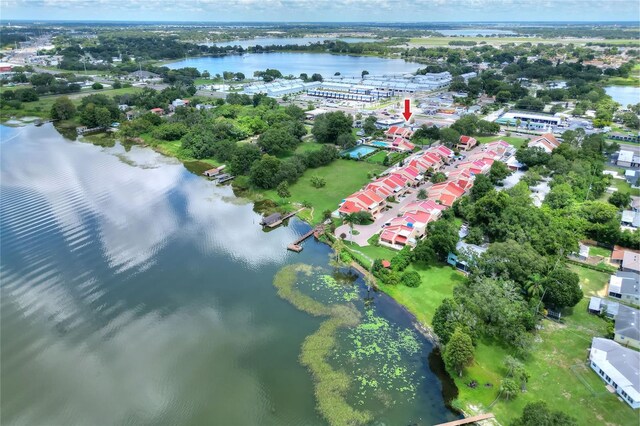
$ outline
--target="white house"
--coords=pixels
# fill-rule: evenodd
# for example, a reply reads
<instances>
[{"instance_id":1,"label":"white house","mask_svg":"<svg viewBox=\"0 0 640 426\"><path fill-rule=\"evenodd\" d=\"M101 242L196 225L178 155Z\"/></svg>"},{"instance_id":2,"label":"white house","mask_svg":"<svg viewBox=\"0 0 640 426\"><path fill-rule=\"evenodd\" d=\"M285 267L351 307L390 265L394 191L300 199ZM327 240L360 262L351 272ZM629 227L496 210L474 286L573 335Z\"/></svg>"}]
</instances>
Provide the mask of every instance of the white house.
<instances>
[{"instance_id":1,"label":"white house","mask_svg":"<svg viewBox=\"0 0 640 426\"><path fill-rule=\"evenodd\" d=\"M637 167L640 163L640 156L636 153L632 151L628 150L620 150L618 156L616 163L618 166L625 167Z\"/></svg>"},{"instance_id":2,"label":"white house","mask_svg":"<svg viewBox=\"0 0 640 426\"><path fill-rule=\"evenodd\" d=\"M589 357L591 367L607 384L611 386L620 397L634 409L640 408L640 353L631 349L626 348L611 340L595 337L592 341Z\"/></svg>"}]
</instances>

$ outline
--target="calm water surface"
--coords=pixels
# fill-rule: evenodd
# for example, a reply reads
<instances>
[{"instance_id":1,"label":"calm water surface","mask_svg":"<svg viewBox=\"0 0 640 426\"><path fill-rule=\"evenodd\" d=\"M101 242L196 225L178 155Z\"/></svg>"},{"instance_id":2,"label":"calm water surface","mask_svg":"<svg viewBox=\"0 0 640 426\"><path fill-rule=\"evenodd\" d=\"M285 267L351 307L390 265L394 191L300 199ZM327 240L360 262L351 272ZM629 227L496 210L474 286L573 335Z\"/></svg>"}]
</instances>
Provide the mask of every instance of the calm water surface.
<instances>
[{"instance_id":1,"label":"calm water surface","mask_svg":"<svg viewBox=\"0 0 640 426\"><path fill-rule=\"evenodd\" d=\"M431 344L413 331L408 314L384 295L368 294L358 277L338 274L328 264L330 252L325 245L307 240L300 255L285 251L286 245L309 228L299 221L267 233L262 232L252 205L234 197L229 187L218 187L188 172L181 164L145 148L133 147L128 151L118 144L108 149L62 138L51 125L16 128L0 127L0 291L1 423L7 425L27 424L76 425L146 424L305 425L326 424L316 411L312 378L298 362L302 341L317 330L322 319L309 316L278 297L272 283L275 272L289 263L302 262L312 265L325 282L339 282L351 295L347 299L374 322L387 322L388 337L415 335L416 347L410 351L399 351L395 365L406 370L409 392L381 384L375 393L354 384L352 403L375 414L377 424L433 424L456 417L444 407L440 382L427 365ZM349 363L354 330L341 330L339 347L331 360L335 368L346 368L358 375L381 375L382 363L375 358L363 358L355 365ZM309 294L323 301L336 296L336 286L329 288L310 276Z\"/></svg>"},{"instance_id":2,"label":"calm water surface","mask_svg":"<svg viewBox=\"0 0 640 426\"><path fill-rule=\"evenodd\" d=\"M640 103L640 87L626 86L609 86L604 88L608 95L611 96L614 101L619 103L625 107L630 104L635 104Z\"/></svg>"},{"instance_id":3,"label":"calm water surface","mask_svg":"<svg viewBox=\"0 0 640 426\"><path fill-rule=\"evenodd\" d=\"M509 30L485 29L466 29L444 30L437 30L434 30L446 36L480 36L503 35L512 35L517 33Z\"/></svg>"},{"instance_id":4,"label":"calm water surface","mask_svg":"<svg viewBox=\"0 0 640 426\"><path fill-rule=\"evenodd\" d=\"M217 57L206 57L192 58L165 65L172 69L187 67L194 67L201 71L208 71L212 74L221 74L225 71L241 72L248 76L252 76L255 71L269 69L279 69L285 76L290 74L297 76L302 73L319 73L325 77L333 76L337 71L346 76L359 76L364 69L373 75L378 75L390 73L405 73L416 72L420 64L407 62L401 59L387 59L374 57L339 55L335 55L323 53L286 53L272 53L232 55Z\"/></svg>"},{"instance_id":5,"label":"calm water surface","mask_svg":"<svg viewBox=\"0 0 640 426\"><path fill-rule=\"evenodd\" d=\"M206 43L202 43L202 45L211 46L239 46L245 49L249 47L259 45L263 46L278 45L303 45L313 43L322 42L326 40L340 40L348 43L371 42L376 41L376 39L368 38L362 38L348 37L336 39L337 38L317 37L301 37L297 38L259 38L243 40L237 40L225 42Z\"/></svg>"}]
</instances>

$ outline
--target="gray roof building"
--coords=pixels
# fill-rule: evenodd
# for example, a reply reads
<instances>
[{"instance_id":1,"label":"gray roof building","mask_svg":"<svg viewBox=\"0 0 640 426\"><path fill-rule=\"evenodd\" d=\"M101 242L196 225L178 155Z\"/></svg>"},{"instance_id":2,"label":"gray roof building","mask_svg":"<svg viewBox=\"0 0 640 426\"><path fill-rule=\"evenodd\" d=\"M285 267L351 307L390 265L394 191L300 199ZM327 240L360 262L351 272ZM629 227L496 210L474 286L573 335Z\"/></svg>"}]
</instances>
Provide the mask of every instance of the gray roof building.
<instances>
[{"instance_id":1,"label":"gray roof building","mask_svg":"<svg viewBox=\"0 0 640 426\"><path fill-rule=\"evenodd\" d=\"M640 353L631 349L626 348L611 340L596 337L592 339L592 344L589 355L591 368L605 381L614 388L616 393L622 397L624 401L633 408L638 408L640 405Z\"/></svg>"},{"instance_id":2,"label":"gray roof building","mask_svg":"<svg viewBox=\"0 0 640 426\"><path fill-rule=\"evenodd\" d=\"M603 313L610 318L615 318L618 313L620 304L616 302L610 300L602 299L598 297L592 296L590 299L588 310L592 313L596 314Z\"/></svg>"},{"instance_id":3,"label":"gray roof building","mask_svg":"<svg viewBox=\"0 0 640 426\"><path fill-rule=\"evenodd\" d=\"M626 210L622 212L622 216L621 221L622 225L628 226L636 228L640 227L640 212L635 211L631 210Z\"/></svg>"},{"instance_id":4,"label":"gray roof building","mask_svg":"<svg viewBox=\"0 0 640 426\"><path fill-rule=\"evenodd\" d=\"M618 313L615 318L615 329L616 341L619 341L617 336L622 336L625 340L629 339L640 343L640 311L625 305L620 305L619 308ZM633 344L633 342L629 344Z\"/></svg>"},{"instance_id":5,"label":"gray roof building","mask_svg":"<svg viewBox=\"0 0 640 426\"><path fill-rule=\"evenodd\" d=\"M623 255L621 266L622 271L633 272L640 273L640 254L632 251L626 250Z\"/></svg>"}]
</instances>

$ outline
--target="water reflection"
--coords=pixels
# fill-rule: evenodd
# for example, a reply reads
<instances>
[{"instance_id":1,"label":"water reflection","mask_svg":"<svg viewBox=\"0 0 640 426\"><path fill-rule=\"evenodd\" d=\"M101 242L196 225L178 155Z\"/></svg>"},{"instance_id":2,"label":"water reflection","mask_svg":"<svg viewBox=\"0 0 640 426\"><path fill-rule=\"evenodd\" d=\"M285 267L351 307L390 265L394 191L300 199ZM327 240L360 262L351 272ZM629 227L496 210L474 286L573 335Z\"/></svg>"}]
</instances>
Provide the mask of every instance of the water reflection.
<instances>
[{"instance_id":1,"label":"water reflection","mask_svg":"<svg viewBox=\"0 0 640 426\"><path fill-rule=\"evenodd\" d=\"M174 234L188 234L201 237L199 246L203 251L222 250L254 267L266 262L279 262L286 256L286 252L280 249L293 239L293 232L280 232L266 239L257 225L259 218L252 210L250 203L240 207L220 200L231 195L229 188L216 187L212 183L187 174L179 162L144 148L134 147L128 152L120 145L103 150L112 155L106 156L90 145L79 147L73 144L60 144L50 140L39 144L37 153L29 142L3 147L2 184L6 191L27 190L45 198L47 206L38 208L49 210L70 246L78 244L86 234L86 216L98 215L99 237L111 266L121 271L134 267L144 267ZM51 135L50 129L29 127L25 138L34 141ZM10 213L7 222L18 231L23 223L12 221ZM21 167L9 167L8 161ZM184 180L191 180L189 185L184 185Z\"/></svg>"},{"instance_id":2,"label":"water reflection","mask_svg":"<svg viewBox=\"0 0 640 426\"><path fill-rule=\"evenodd\" d=\"M220 187L187 171L180 163L135 145L128 151L118 144L109 148L65 140L49 125L11 129L0 126L0 317L1 423L73 425L139 423L170 424L278 425L325 424L316 411L312 379L298 361L303 340L318 329L321 320L301 312L277 296L272 284L273 276L283 265L297 261L327 269L329 248L309 240L301 254L289 254L284 247L308 228L296 221L265 234L258 225L259 217L250 204L234 198L230 188ZM419 358L399 360L424 378L414 401L392 411L377 410L381 422L400 424L409 419L424 419L424 424L450 417L442 402L439 383L425 364L430 345L422 341ZM409 330L411 323L405 311L385 296L368 294L370 300L354 304L371 306L397 326ZM360 298L368 296L359 279Z\"/></svg>"}]
</instances>

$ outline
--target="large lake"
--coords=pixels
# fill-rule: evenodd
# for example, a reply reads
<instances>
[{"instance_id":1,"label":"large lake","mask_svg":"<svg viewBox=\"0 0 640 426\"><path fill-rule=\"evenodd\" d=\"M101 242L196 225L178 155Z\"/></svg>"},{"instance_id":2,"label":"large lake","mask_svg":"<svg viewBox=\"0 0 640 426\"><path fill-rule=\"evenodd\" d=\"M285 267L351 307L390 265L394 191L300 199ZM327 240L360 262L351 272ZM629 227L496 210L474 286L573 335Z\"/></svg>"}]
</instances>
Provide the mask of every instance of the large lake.
<instances>
[{"instance_id":1,"label":"large lake","mask_svg":"<svg viewBox=\"0 0 640 426\"><path fill-rule=\"evenodd\" d=\"M262 46L279 45L303 45L320 42L321 43L326 40L332 40L330 41L340 40L348 43L371 42L376 41L376 39L368 38L364 38L346 37L342 38L312 37L300 37L298 38L259 38L244 40L237 40L225 42L205 43L201 43L202 45L211 46L239 46L245 49L249 47L258 45Z\"/></svg>"},{"instance_id":2,"label":"large lake","mask_svg":"<svg viewBox=\"0 0 640 426\"><path fill-rule=\"evenodd\" d=\"M288 253L284 247L309 227L296 221L265 234L251 203L235 197L229 187L219 187L187 171L181 163L141 147L103 147L63 138L50 124L17 128L0 127L0 278L1 424L10 425L178 424L183 425L326 425L316 409L312 376L298 361L304 339L316 331L324 319L308 315L278 296L272 283L275 272L297 261L314 267L300 279L300 291L329 306L338 303L354 307L362 316L361 326L339 331L338 345L327 362L352 376L348 402L358 409L371 411L377 425L429 425L456 418L444 405L441 382L430 369L432 345L413 329L410 316L387 296L368 292L361 278L329 265L330 248L311 239L300 254Z\"/></svg>"},{"instance_id":3,"label":"large lake","mask_svg":"<svg viewBox=\"0 0 640 426\"><path fill-rule=\"evenodd\" d=\"M609 86L605 88L606 93L611 96L614 101L619 103L625 107L630 104L635 104L640 103L640 87L626 86Z\"/></svg>"},{"instance_id":4,"label":"large lake","mask_svg":"<svg viewBox=\"0 0 640 426\"><path fill-rule=\"evenodd\" d=\"M172 69L187 67L195 67L201 72L206 70L213 75L221 74L225 71L241 72L250 77L256 71L269 69L279 69L285 76L290 74L297 76L302 73L319 73L325 77L333 76L337 71L346 76L359 76L364 69L373 75L393 73L411 73L420 68L420 64L408 62L401 59L390 59L362 56L336 55L325 53L285 53L272 53L233 55L214 57L205 57L191 58L165 65Z\"/></svg>"},{"instance_id":5,"label":"large lake","mask_svg":"<svg viewBox=\"0 0 640 426\"><path fill-rule=\"evenodd\" d=\"M506 35L515 35L516 33L512 31L508 30L486 29L464 29L444 30L440 30L436 29L436 31L446 36L467 36L471 37L478 36Z\"/></svg>"}]
</instances>

